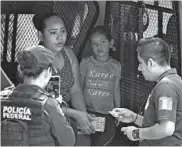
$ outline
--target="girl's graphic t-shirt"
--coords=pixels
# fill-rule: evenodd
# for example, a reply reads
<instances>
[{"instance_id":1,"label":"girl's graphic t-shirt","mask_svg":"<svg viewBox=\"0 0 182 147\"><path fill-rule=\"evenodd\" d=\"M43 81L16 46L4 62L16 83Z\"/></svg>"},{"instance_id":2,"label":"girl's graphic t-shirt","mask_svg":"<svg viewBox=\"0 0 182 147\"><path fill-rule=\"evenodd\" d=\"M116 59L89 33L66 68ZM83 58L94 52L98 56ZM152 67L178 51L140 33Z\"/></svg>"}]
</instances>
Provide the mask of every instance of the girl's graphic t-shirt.
<instances>
[{"instance_id":1,"label":"girl's graphic t-shirt","mask_svg":"<svg viewBox=\"0 0 182 147\"><path fill-rule=\"evenodd\" d=\"M104 114L108 114L108 111L111 111L114 107L114 84L116 79L120 79L121 77L121 64L116 60L111 57L110 58L107 62L100 62L94 59L92 55L83 59L80 64L80 70L81 76L84 76L84 95L85 97L88 110L101 113Z\"/></svg>"}]
</instances>

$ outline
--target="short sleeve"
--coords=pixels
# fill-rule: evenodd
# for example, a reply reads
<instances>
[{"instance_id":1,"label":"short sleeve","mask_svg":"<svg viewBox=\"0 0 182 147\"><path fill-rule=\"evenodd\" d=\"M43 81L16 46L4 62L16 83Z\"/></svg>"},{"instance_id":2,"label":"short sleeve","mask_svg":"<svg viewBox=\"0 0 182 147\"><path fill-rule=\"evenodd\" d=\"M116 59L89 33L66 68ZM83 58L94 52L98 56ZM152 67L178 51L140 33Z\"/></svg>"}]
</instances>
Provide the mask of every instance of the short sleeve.
<instances>
[{"instance_id":1,"label":"short sleeve","mask_svg":"<svg viewBox=\"0 0 182 147\"><path fill-rule=\"evenodd\" d=\"M176 114L178 99L178 95L174 86L170 84L164 83L162 83L157 87L154 96L155 94L155 102L157 115L157 119L158 121L163 120L169 120L175 122L176 122Z\"/></svg>"},{"instance_id":2,"label":"short sleeve","mask_svg":"<svg viewBox=\"0 0 182 147\"><path fill-rule=\"evenodd\" d=\"M86 72L86 66L87 68L86 60L84 59L82 59L80 63L80 72L81 76L85 76Z\"/></svg>"}]
</instances>

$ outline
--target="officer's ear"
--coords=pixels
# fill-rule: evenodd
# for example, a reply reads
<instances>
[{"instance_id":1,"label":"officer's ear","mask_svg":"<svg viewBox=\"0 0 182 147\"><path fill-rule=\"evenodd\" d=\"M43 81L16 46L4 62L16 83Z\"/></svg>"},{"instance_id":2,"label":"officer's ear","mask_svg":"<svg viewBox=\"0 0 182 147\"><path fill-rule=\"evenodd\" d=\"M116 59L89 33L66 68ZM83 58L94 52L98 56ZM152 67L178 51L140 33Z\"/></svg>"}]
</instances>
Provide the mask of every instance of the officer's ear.
<instances>
[{"instance_id":1,"label":"officer's ear","mask_svg":"<svg viewBox=\"0 0 182 147\"><path fill-rule=\"evenodd\" d=\"M147 64L149 68L153 68L155 65L155 60L154 62L153 58L149 58Z\"/></svg>"},{"instance_id":2,"label":"officer's ear","mask_svg":"<svg viewBox=\"0 0 182 147\"><path fill-rule=\"evenodd\" d=\"M44 69L42 73L40 74L43 74L43 78L45 78L45 79L51 76L52 74L52 68L50 66L48 69Z\"/></svg>"},{"instance_id":3,"label":"officer's ear","mask_svg":"<svg viewBox=\"0 0 182 147\"><path fill-rule=\"evenodd\" d=\"M49 67L47 71L47 76L51 77L52 75L52 67Z\"/></svg>"},{"instance_id":4,"label":"officer's ear","mask_svg":"<svg viewBox=\"0 0 182 147\"><path fill-rule=\"evenodd\" d=\"M39 42L43 42L43 35L41 31L38 31L37 37L38 35Z\"/></svg>"}]
</instances>

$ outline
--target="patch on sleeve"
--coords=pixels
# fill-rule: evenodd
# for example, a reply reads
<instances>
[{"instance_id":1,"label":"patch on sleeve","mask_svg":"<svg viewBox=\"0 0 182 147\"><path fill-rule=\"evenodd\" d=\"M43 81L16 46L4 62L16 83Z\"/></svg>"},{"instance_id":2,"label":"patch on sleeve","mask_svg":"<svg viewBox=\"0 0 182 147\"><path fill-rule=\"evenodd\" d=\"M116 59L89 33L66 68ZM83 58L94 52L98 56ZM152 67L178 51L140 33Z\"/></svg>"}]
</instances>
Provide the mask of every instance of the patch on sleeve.
<instances>
[{"instance_id":1,"label":"patch on sleeve","mask_svg":"<svg viewBox=\"0 0 182 147\"><path fill-rule=\"evenodd\" d=\"M159 100L158 110L172 110L173 101L172 97L160 97Z\"/></svg>"}]
</instances>

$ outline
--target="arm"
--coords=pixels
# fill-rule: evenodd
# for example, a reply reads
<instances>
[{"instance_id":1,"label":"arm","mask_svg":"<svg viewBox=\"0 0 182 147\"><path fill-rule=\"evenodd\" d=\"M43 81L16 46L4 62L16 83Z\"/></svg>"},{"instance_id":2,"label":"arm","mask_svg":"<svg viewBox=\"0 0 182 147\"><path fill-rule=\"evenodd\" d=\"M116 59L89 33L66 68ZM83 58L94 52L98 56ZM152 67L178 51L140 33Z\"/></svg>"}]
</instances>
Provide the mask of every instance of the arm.
<instances>
[{"instance_id":1,"label":"arm","mask_svg":"<svg viewBox=\"0 0 182 147\"><path fill-rule=\"evenodd\" d=\"M80 79L82 91L84 88L84 82L85 76L82 76L81 74Z\"/></svg>"},{"instance_id":2,"label":"arm","mask_svg":"<svg viewBox=\"0 0 182 147\"><path fill-rule=\"evenodd\" d=\"M174 133L175 127L175 123L171 121L161 121L160 123L156 123L154 126L146 128L142 128L139 130L140 138L143 139L160 139L170 136Z\"/></svg>"},{"instance_id":3,"label":"arm","mask_svg":"<svg viewBox=\"0 0 182 147\"><path fill-rule=\"evenodd\" d=\"M87 64L86 66L85 61L83 58L82 61L80 63L80 80L82 91L84 88L85 76L86 68Z\"/></svg>"},{"instance_id":4,"label":"arm","mask_svg":"<svg viewBox=\"0 0 182 147\"><path fill-rule=\"evenodd\" d=\"M145 138L147 139L151 138L152 139L158 139L166 137L172 135L175 129L176 116L177 102L178 104L177 99L178 95L174 86L171 84L161 82L155 90L153 96L153 100L155 104L156 110L157 122L154 126L147 128L142 129L141 132L142 137L144 137L144 135L146 135ZM148 131L148 136L147 134Z\"/></svg>"},{"instance_id":5,"label":"arm","mask_svg":"<svg viewBox=\"0 0 182 147\"><path fill-rule=\"evenodd\" d=\"M68 116L71 118L75 119L78 125L78 126L83 127L81 128L85 131L84 132L88 134L96 132L95 131L95 130L91 123L90 123L89 119L93 119L92 116L91 116L88 114L86 112L73 109L69 108L63 107L63 112Z\"/></svg>"},{"instance_id":6,"label":"arm","mask_svg":"<svg viewBox=\"0 0 182 147\"><path fill-rule=\"evenodd\" d=\"M67 50L70 57L70 60L72 60L72 70L74 77L74 81L75 81L73 86L70 91L71 97L71 103L74 108L78 110L80 110L86 112L86 108L85 101L82 90L80 82L80 75L79 68L79 64L75 55L72 50L68 48Z\"/></svg>"},{"instance_id":7,"label":"arm","mask_svg":"<svg viewBox=\"0 0 182 147\"><path fill-rule=\"evenodd\" d=\"M73 130L66 120L62 114L60 110L61 110L59 105L57 101L53 99L48 99L45 105L45 110L48 112L50 120L50 125L51 131L53 135L57 140L60 146L62 145L65 146L73 146L75 143L75 136Z\"/></svg>"},{"instance_id":8,"label":"arm","mask_svg":"<svg viewBox=\"0 0 182 147\"><path fill-rule=\"evenodd\" d=\"M72 62L72 70L74 77L74 81L75 81L73 86L70 91L71 97L71 103L72 105L76 110L68 108L67 108L64 110L67 115L75 119L79 126L80 126L89 134L94 132L95 131L93 126L90 121L94 118L91 115L87 114L86 106L84 97L81 86L80 81L80 74L79 65L76 57L72 50L71 51L68 47L67 51L69 55L69 58Z\"/></svg>"},{"instance_id":9,"label":"arm","mask_svg":"<svg viewBox=\"0 0 182 147\"><path fill-rule=\"evenodd\" d=\"M115 81L113 89L114 87L114 92L113 90L114 94L114 100L115 108L117 108L121 107L121 103L120 90L120 86L121 72L121 66L120 62L116 61L116 65L115 63L116 67Z\"/></svg>"},{"instance_id":10,"label":"arm","mask_svg":"<svg viewBox=\"0 0 182 147\"><path fill-rule=\"evenodd\" d=\"M133 131L137 129L136 127L132 126L126 127L124 127L120 130L124 132L130 140L135 141L142 139L155 140L164 138L170 136L174 133L175 129L175 123L171 121L167 120L162 120L164 121L161 121L150 127L146 128L139 128L139 138L134 138L133 133Z\"/></svg>"},{"instance_id":11,"label":"arm","mask_svg":"<svg viewBox=\"0 0 182 147\"><path fill-rule=\"evenodd\" d=\"M77 121L79 121L79 118L82 117L83 120L84 118L84 117L80 115L82 114L82 113L86 115L87 115L87 113L82 111L77 110L66 107L64 107L62 108L64 113L68 116L76 120Z\"/></svg>"},{"instance_id":12,"label":"arm","mask_svg":"<svg viewBox=\"0 0 182 147\"><path fill-rule=\"evenodd\" d=\"M116 108L119 108L120 106L120 100L121 102L120 95L120 79L117 78L115 81L114 90L114 103Z\"/></svg>"},{"instance_id":13,"label":"arm","mask_svg":"<svg viewBox=\"0 0 182 147\"><path fill-rule=\"evenodd\" d=\"M174 133L175 129L176 116L176 112L178 101L178 94L175 92L177 91L173 85L164 83L165 84L161 83L163 84L158 84L158 85L153 92L152 99L155 105L155 109L156 108L154 111L156 112L157 120L156 124L150 127L144 128L140 128L139 131L139 137L142 139L161 139L170 136ZM129 139L133 140L132 135L133 130L137 129L136 128L132 126L131 127L123 128L122 131L124 131L127 135ZM146 117L148 117L148 115L146 112Z\"/></svg>"}]
</instances>

